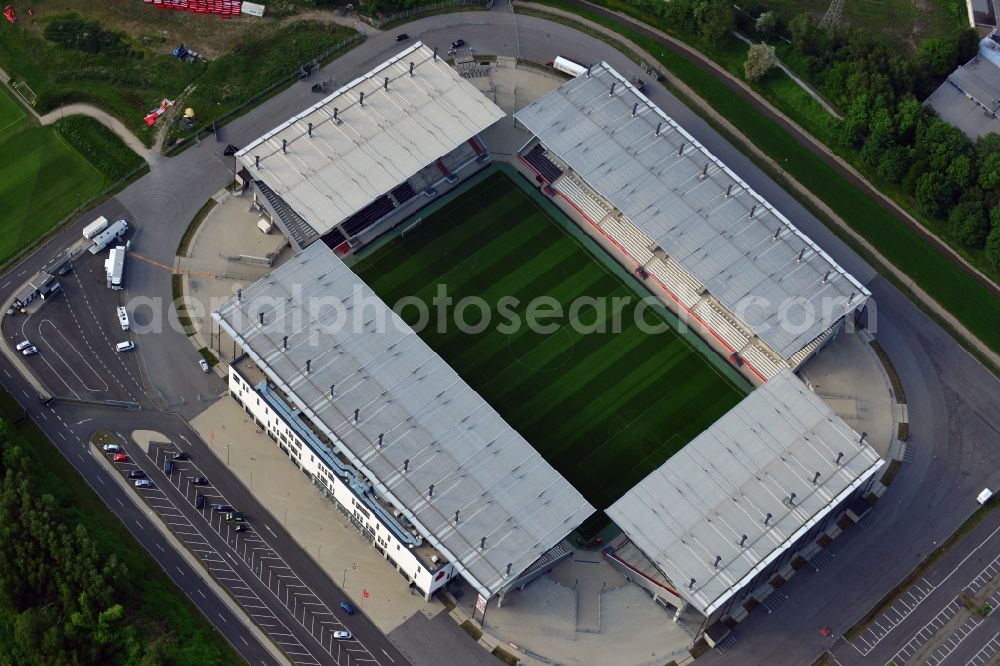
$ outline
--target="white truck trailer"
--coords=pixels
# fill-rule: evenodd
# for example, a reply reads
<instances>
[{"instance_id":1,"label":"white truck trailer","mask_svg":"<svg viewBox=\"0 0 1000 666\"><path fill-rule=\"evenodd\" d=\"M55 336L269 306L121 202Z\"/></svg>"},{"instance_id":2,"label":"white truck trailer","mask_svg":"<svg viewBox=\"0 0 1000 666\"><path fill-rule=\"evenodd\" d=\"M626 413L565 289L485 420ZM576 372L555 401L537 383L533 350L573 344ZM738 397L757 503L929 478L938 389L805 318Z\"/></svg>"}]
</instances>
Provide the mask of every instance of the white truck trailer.
<instances>
[{"instance_id":1,"label":"white truck trailer","mask_svg":"<svg viewBox=\"0 0 1000 666\"><path fill-rule=\"evenodd\" d=\"M93 243L89 249L89 252L96 255L103 250L115 239L119 239L124 235L128 228L128 223L122 219L115 222L98 234L93 239Z\"/></svg>"},{"instance_id":2,"label":"white truck trailer","mask_svg":"<svg viewBox=\"0 0 1000 666\"><path fill-rule=\"evenodd\" d=\"M582 64L562 56L558 56L549 64L556 70L561 71L574 77L578 76L587 72L588 67Z\"/></svg>"},{"instance_id":3,"label":"white truck trailer","mask_svg":"<svg viewBox=\"0 0 1000 666\"><path fill-rule=\"evenodd\" d=\"M82 234L84 239L93 240L95 236L96 236L107 228L109 223L107 219L103 215L84 227Z\"/></svg>"},{"instance_id":4,"label":"white truck trailer","mask_svg":"<svg viewBox=\"0 0 1000 666\"><path fill-rule=\"evenodd\" d=\"M105 263L107 286L114 290L121 290L123 287L123 278L126 253L126 248L123 244L111 249L109 256Z\"/></svg>"}]
</instances>

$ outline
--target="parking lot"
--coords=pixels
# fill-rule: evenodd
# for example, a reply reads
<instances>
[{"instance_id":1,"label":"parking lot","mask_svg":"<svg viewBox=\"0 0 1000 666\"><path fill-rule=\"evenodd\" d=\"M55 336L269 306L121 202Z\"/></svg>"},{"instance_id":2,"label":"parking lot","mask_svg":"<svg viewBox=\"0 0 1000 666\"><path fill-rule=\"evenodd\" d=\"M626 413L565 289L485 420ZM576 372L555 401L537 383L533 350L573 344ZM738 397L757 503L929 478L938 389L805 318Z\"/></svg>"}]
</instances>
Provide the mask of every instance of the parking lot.
<instances>
[{"instance_id":1,"label":"parking lot","mask_svg":"<svg viewBox=\"0 0 1000 666\"><path fill-rule=\"evenodd\" d=\"M150 486L135 489L243 608L255 623L265 631L294 664L327 664L346 665L380 663L356 637L338 638L335 632L350 631L343 620L348 614L341 608L332 609L322 601L295 575L287 564L267 543L273 537L264 521L262 534L251 515L242 516L242 520L227 518L234 510L192 459L174 459L180 450L172 444L151 443L145 452L137 443L120 444L128 459L115 464L124 476L133 475L132 481L150 481ZM201 484L194 481L200 477L205 478Z\"/></svg>"},{"instance_id":2,"label":"parking lot","mask_svg":"<svg viewBox=\"0 0 1000 666\"><path fill-rule=\"evenodd\" d=\"M106 286L103 262L106 253L97 255L85 253L73 262L74 270L58 278L62 290L44 301L37 300L29 306L27 314L5 318L4 333L9 344L16 345L26 339L38 352L25 357L25 361L53 393L61 397L86 401L141 402L144 398L144 385L139 346L133 351L118 353L115 348L117 343L134 339L131 332L122 330L115 311L124 302L123 291L113 290Z\"/></svg>"}]
</instances>

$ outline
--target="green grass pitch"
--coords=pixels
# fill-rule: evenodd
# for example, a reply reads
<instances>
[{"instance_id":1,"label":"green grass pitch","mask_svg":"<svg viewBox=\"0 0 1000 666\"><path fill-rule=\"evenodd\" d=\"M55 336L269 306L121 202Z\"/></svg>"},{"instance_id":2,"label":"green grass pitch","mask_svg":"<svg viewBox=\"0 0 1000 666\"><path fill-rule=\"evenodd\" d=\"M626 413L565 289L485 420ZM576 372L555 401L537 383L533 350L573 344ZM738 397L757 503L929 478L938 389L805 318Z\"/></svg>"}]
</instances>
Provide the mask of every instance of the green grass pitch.
<instances>
[{"instance_id":1,"label":"green grass pitch","mask_svg":"<svg viewBox=\"0 0 1000 666\"><path fill-rule=\"evenodd\" d=\"M50 128L30 127L0 141L0 153L15 157L0 164L0 201L4 202L3 234L0 238L0 261L9 257L35 240L81 203L87 201L104 187L104 176L79 153L66 143L59 134Z\"/></svg>"},{"instance_id":2,"label":"green grass pitch","mask_svg":"<svg viewBox=\"0 0 1000 666\"><path fill-rule=\"evenodd\" d=\"M493 323L481 333L461 332L455 325L442 332L429 325L418 333L439 354L596 507L603 510L737 403L747 393L674 329L651 334L635 323L634 308L626 308L620 333L578 332L563 317L556 333L533 333L525 326L516 331L498 330L497 303L506 296L520 299L513 311L523 318L530 299L548 295L567 307L577 298L643 297L630 286L624 270L616 274L506 176L498 172L464 193L413 228L359 261L353 268L390 307L409 295L430 303L440 283L457 302L465 296L485 297L493 311ZM595 308L583 308L578 315L582 323L593 325L600 320ZM415 307L403 307L400 313L412 326L418 314ZM662 316L646 309L643 317L663 324ZM479 309L469 309L466 321L475 322Z\"/></svg>"},{"instance_id":3,"label":"green grass pitch","mask_svg":"<svg viewBox=\"0 0 1000 666\"><path fill-rule=\"evenodd\" d=\"M17 100L13 97L14 93L5 86L0 86L0 142L6 136L10 135L18 129L24 126L28 114Z\"/></svg>"}]
</instances>

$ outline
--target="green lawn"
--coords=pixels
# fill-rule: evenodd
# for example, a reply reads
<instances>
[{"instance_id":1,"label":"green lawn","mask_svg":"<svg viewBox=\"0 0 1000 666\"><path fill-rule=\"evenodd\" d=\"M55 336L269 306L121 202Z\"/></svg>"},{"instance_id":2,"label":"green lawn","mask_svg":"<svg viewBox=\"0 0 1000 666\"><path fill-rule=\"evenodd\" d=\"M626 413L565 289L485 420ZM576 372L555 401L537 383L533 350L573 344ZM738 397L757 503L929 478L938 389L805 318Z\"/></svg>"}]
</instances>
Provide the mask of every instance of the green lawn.
<instances>
[{"instance_id":1,"label":"green lawn","mask_svg":"<svg viewBox=\"0 0 1000 666\"><path fill-rule=\"evenodd\" d=\"M0 164L0 200L4 205L4 214L0 226L0 263L37 239L77 207L101 191L105 185L105 177L90 162L63 140L56 130L46 127L31 127L0 141L0 153L8 157Z\"/></svg>"},{"instance_id":2,"label":"green lawn","mask_svg":"<svg viewBox=\"0 0 1000 666\"><path fill-rule=\"evenodd\" d=\"M481 333L463 332L453 325L442 331L425 328L418 333L478 392L598 509L607 507L737 403L748 390L667 323L661 314L647 310L639 316L648 324L658 324L668 330L649 333L636 323L634 303L644 295L633 290L633 277L592 252L597 247L550 214L507 176L497 172L432 214L416 227L360 260L353 268L390 306L409 295L429 304L441 284L458 303L463 297L481 297L489 304L494 322ZM510 310L523 320L531 299L553 297L567 313L575 299L629 297L633 307L624 308L620 332L593 307L581 308L575 321L592 330L605 322L607 332L587 332L563 316L552 333L533 332L526 326L503 330L498 303L506 296L520 301ZM407 306L400 313L413 326L417 309ZM466 321L477 324L478 316L467 316Z\"/></svg>"}]
</instances>

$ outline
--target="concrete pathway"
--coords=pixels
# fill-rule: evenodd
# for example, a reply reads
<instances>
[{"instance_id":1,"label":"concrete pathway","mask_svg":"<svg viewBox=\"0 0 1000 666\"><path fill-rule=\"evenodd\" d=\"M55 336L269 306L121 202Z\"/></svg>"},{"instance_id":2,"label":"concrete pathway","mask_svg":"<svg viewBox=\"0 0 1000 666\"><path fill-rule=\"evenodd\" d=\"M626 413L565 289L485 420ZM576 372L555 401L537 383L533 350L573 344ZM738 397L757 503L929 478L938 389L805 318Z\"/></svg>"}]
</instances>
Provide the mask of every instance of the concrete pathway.
<instances>
[{"instance_id":1,"label":"concrete pathway","mask_svg":"<svg viewBox=\"0 0 1000 666\"><path fill-rule=\"evenodd\" d=\"M831 115L840 120L844 117L838 112L813 88L790 69L780 59L776 59L776 66L780 69L794 82L814 99ZM756 44L751 38L737 31L733 31L733 35L742 41L750 45Z\"/></svg>"},{"instance_id":2,"label":"concrete pathway","mask_svg":"<svg viewBox=\"0 0 1000 666\"><path fill-rule=\"evenodd\" d=\"M103 110L90 104L82 103L72 103L61 107L44 115L39 116L32 107L28 107L44 127L53 124L65 116L76 115L84 115L96 119L117 135L135 152L149 163L152 153L151 149L147 148L120 120Z\"/></svg>"}]
</instances>

